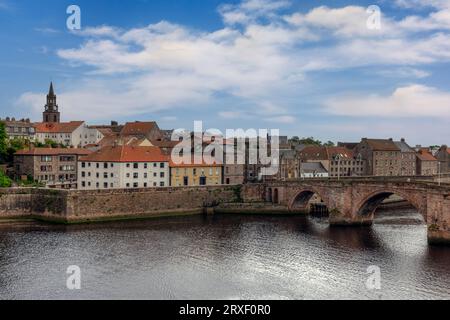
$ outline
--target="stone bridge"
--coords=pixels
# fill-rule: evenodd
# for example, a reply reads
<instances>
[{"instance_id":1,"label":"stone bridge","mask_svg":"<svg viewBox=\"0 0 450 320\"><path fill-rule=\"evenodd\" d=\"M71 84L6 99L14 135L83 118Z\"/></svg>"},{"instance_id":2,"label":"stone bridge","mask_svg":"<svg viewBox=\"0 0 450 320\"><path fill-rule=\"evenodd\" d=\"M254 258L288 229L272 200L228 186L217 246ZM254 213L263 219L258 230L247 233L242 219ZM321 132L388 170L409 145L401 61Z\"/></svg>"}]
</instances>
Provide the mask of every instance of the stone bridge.
<instances>
[{"instance_id":1,"label":"stone bridge","mask_svg":"<svg viewBox=\"0 0 450 320\"><path fill-rule=\"evenodd\" d=\"M419 181L409 181L405 179L350 179L348 180L309 180L282 182L268 182L252 188L257 188L263 201L287 208L290 212L304 212L309 210L309 203L313 196L318 196L328 208L330 213L330 224L339 226L369 225L373 224L375 212L382 202L393 195L398 195L415 207L423 217L428 226L428 236L430 243L450 242L450 184L444 184L440 186L436 183Z\"/></svg>"}]
</instances>

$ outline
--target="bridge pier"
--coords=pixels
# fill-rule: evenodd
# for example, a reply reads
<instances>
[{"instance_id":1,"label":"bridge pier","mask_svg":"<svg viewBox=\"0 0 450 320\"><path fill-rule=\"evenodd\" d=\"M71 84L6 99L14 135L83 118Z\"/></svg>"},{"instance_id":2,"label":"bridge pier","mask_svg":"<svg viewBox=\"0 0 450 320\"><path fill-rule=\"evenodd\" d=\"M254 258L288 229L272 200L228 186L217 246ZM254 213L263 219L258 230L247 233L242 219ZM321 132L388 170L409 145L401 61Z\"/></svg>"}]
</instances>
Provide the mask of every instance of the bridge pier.
<instances>
[{"instance_id":1,"label":"bridge pier","mask_svg":"<svg viewBox=\"0 0 450 320\"><path fill-rule=\"evenodd\" d=\"M299 211L309 211L309 203L317 197L329 209L329 223L333 226L372 226L377 209L384 201L393 195L399 196L416 209L423 217L428 227L428 240L430 244L443 244L450 245L450 185L446 184L439 186L434 183L382 177L381 179L373 178L334 180L316 179L296 181L274 182L265 183L255 189L270 191L277 190L277 203L282 206L286 206L289 211L295 213ZM260 199L264 199L264 192L259 192Z\"/></svg>"}]
</instances>

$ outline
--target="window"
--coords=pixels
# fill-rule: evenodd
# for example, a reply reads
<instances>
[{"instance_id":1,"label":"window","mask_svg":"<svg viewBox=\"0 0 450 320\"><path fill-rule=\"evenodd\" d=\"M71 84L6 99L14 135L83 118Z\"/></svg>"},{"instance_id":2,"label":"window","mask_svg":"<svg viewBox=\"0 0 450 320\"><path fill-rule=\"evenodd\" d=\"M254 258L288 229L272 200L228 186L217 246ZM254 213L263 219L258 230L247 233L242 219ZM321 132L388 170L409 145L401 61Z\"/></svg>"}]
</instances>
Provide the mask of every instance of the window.
<instances>
[{"instance_id":1,"label":"window","mask_svg":"<svg viewBox=\"0 0 450 320\"><path fill-rule=\"evenodd\" d=\"M126 186L128 189L130 187L130 183L127 183Z\"/></svg>"},{"instance_id":2,"label":"window","mask_svg":"<svg viewBox=\"0 0 450 320\"><path fill-rule=\"evenodd\" d=\"M100 164L98 163L96 163L96 168L99 168L100 166Z\"/></svg>"},{"instance_id":3,"label":"window","mask_svg":"<svg viewBox=\"0 0 450 320\"><path fill-rule=\"evenodd\" d=\"M127 173L126 176L128 178L130 178L130 173Z\"/></svg>"},{"instance_id":4,"label":"window","mask_svg":"<svg viewBox=\"0 0 450 320\"><path fill-rule=\"evenodd\" d=\"M144 188L147 188L147 183L144 183Z\"/></svg>"},{"instance_id":5,"label":"window","mask_svg":"<svg viewBox=\"0 0 450 320\"><path fill-rule=\"evenodd\" d=\"M160 173L160 178L164 178L165 177L165 173L163 172Z\"/></svg>"},{"instance_id":6,"label":"window","mask_svg":"<svg viewBox=\"0 0 450 320\"><path fill-rule=\"evenodd\" d=\"M144 173L144 179L147 179L148 178L148 174L146 173Z\"/></svg>"},{"instance_id":7,"label":"window","mask_svg":"<svg viewBox=\"0 0 450 320\"><path fill-rule=\"evenodd\" d=\"M165 163L160 163L160 168L165 168Z\"/></svg>"},{"instance_id":8,"label":"window","mask_svg":"<svg viewBox=\"0 0 450 320\"><path fill-rule=\"evenodd\" d=\"M133 176L134 179L138 179L139 178L139 174L138 173L134 173Z\"/></svg>"},{"instance_id":9,"label":"window","mask_svg":"<svg viewBox=\"0 0 450 320\"><path fill-rule=\"evenodd\" d=\"M138 183L133 183L133 188L138 188Z\"/></svg>"},{"instance_id":10,"label":"window","mask_svg":"<svg viewBox=\"0 0 450 320\"><path fill-rule=\"evenodd\" d=\"M105 172L103 176L105 180L106 179L108 178L108 173Z\"/></svg>"},{"instance_id":11,"label":"window","mask_svg":"<svg viewBox=\"0 0 450 320\"><path fill-rule=\"evenodd\" d=\"M165 185L165 183L164 182L160 182L160 187L164 187Z\"/></svg>"},{"instance_id":12,"label":"window","mask_svg":"<svg viewBox=\"0 0 450 320\"><path fill-rule=\"evenodd\" d=\"M196 175L197 175L197 169L193 169L193 174Z\"/></svg>"},{"instance_id":13,"label":"window","mask_svg":"<svg viewBox=\"0 0 450 320\"><path fill-rule=\"evenodd\" d=\"M84 162L82 162L81 165L82 168L85 168L86 167L86 163Z\"/></svg>"},{"instance_id":14,"label":"window","mask_svg":"<svg viewBox=\"0 0 450 320\"><path fill-rule=\"evenodd\" d=\"M144 169L148 169L148 164L146 163L144 163Z\"/></svg>"},{"instance_id":15,"label":"window","mask_svg":"<svg viewBox=\"0 0 450 320\"><path fill-rule=\"evenodd\" d=\"M156 178L157 177L157 173L155 172L154 174L153 172L153 176Z\"/></svg>"},{"instance_id":16,"label":"window","mask_svg":"<svg viewBox=\"0 0 450 320\"><path fill-rule=\"evenodd\" d=\"M52 160L52 156L41 156L41 162L51 162Z\"/></svg>"},{"instance_id":17,"label":"window","mask_svg":"<svg viewBox=\"0 0 450 320\"><path fill-rule=\"evenodd\" d=\"M134 169L139 169L139 164L138 163L134 163L133 166Z\"/></svg>"},{"instance_id":18,"label":"window","mask_svg":"<svg viewBox=\"0 0 450 320\"><path fill-rule=\"evenodd\" d=\"M108 163L104 163L104 169L107 169L108 167Z\"/></svg>"},{"instance_id":19,"label":"window","mask_svg":"<svg viewBox=\"0 0 450 320\"><path fill-rule=\"evenodd\" d=\"M112 178L114 178L114 173L111 173L110 176Z\"/></svg>"},{"instance_id":20,"label":"window","mask_svg":"<svg viewBox=\"0 0 450 320\"><path fill-rule=\"evenodd\" d=\"M128 162L126 165L127 168L130 168L131 166L130 162L129 164Z\"/></svg>"},{"instance_id":21,"label":"window","mask_svg":"<svg viewBox=\"0 0 450 320\"><path fill-rule=\"evenodd\" d=\"M107 189L108 187L108 183L105 182L104 184L104 188Z\"/></svg>"},{"instance_id":22,"label":"window","mask_svg":"<svg viewBox=\"0 0 450 320\"><path fill-rule=\"evenodd\" d=\"M85 187L86 186L86 182L84 181L82 181L82 187Z\"/></svg>"},{"instance_id":23,"label":"window","mask_svg":"<svg viewBox=\"0 0 450 320\"><path fill-rule=\"evenodd\" d=\"M156 168L157 168L157 163L153 163L153 167Z\"/></svg>"},{"instance_id":24,"label":"window","mask_svg":"<svg viewBox=\"0 0 450 320\"><path fill-rule=\"evenodd\" d=\"M81 176L84 178L86 175L87 174L83 171L82 173L81 171Z\"/></svg>"},{"instance_id":25,"label":"window","mask_svg":"<svg viewBox=\"0 0 450 320\"><path fill-rule=\"evenodd\" d=\"M99 188L99 182L96 183L96 188Z\"/></svg>"},{"instance_id":26,"label":"window","mask_svg":"<svg viewBox=\"0 0 450 320\"><path fill-rule=\"evenodd\" d=\"M100 176L98 172L96 174L96 178L99 178Z\"/></svg>"}]
</instances>

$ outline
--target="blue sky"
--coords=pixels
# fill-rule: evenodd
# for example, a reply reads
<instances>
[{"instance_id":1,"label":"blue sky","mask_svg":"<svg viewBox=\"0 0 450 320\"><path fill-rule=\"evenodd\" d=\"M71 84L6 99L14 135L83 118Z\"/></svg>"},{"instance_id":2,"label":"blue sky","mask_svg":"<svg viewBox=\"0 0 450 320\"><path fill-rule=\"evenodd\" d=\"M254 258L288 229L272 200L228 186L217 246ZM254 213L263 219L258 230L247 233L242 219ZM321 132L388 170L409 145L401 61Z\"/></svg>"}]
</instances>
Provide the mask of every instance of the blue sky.
<instances>
[{"instance_id":1,"label":"blue sky","mask_svg":"<svg viewBox=\"0 0 450 320\"><path fill-rule=\"evenodd\" d=\"M90 123L106 123L110 121L157 120L163 128L192 128L194 120L203 120L206 128L279 128L285 135L314 136L323 140L357 141L362 137L407 138L410 144L450 144L450 0L342 1L266 0L100 0L78 1L44 0L38 1L0 0L0 117L29 117L38 122L50 80L54 81L63 120L86 120ZM81 9L82 30L72 32L66 28L66 7L76 3ZM371 30L366 26L370 15L365 9L374 4L381 8L381 29Z\"/></svg>"}]
</instances>

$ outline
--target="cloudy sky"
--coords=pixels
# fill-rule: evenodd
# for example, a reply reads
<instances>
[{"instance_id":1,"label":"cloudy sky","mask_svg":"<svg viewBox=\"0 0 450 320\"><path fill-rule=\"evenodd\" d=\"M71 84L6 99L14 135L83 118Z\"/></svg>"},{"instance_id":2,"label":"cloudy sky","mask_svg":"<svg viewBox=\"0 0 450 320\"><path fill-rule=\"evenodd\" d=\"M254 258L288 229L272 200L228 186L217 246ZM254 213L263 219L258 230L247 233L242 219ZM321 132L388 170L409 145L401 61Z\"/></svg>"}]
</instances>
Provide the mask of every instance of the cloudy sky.
<instances>
[{"instance_id":1,"label":"cloudy sky","mask_svg":"<svg viewBox=\"0 0 450 320\"><path fill-rule=\"evenodd\" d=\"M450 0L337 1L273 0L84 0L75 1L39 0L0 0L0 116L30 117L39 121L50 79L54 81L63 120L86 120L90 123L106 123L110 121L157 120L163 128L193 128L193 120L203 120L207 128L278 128L286 135L311 136L325 140L357 141L362 137L397 138L406 137L411 144L450 144ZM81 31L71 31L66 27L67 7L74 2L81 8ZM381 28L375 28L376 16L367 7L377 5L381 10Z\"/></svg>"}]
</instances>

